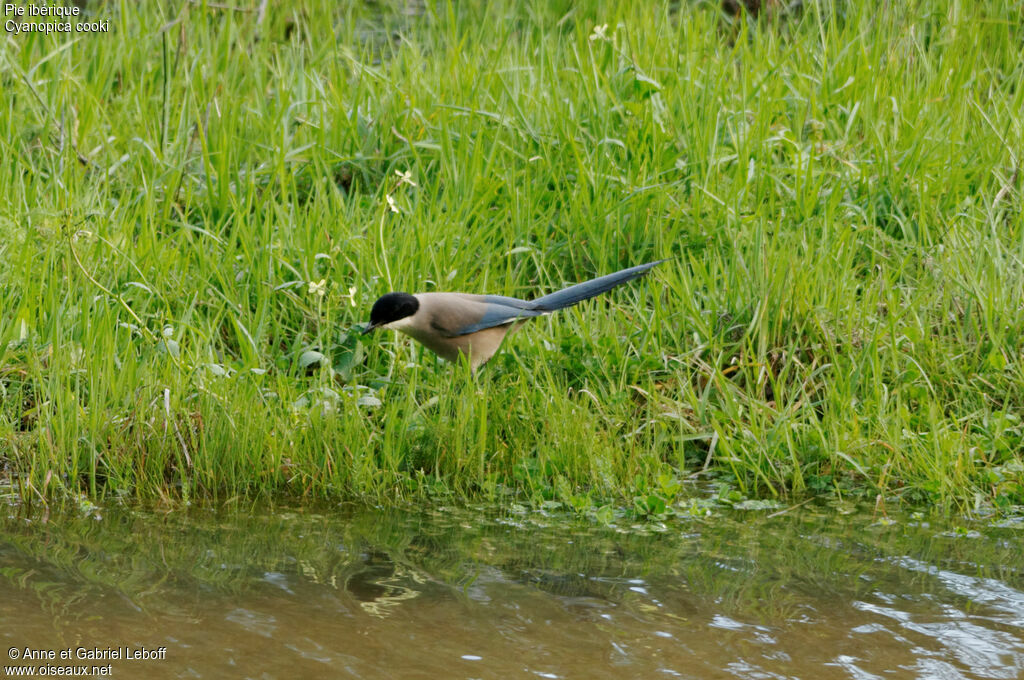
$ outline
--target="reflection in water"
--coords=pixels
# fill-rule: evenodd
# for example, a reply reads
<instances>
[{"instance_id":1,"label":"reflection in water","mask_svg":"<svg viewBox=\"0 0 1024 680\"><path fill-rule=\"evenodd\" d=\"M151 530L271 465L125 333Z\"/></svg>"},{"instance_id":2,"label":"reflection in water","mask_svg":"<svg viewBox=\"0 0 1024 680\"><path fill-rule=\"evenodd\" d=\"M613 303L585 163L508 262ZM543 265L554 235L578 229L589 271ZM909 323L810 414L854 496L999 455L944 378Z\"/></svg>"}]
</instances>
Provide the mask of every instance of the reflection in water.
<instances>
[{"instance_id":1,"label":"reflection in water","mask_svg":"<svg viewBox=\"0 0 1024 680\"><path fill-rule=\"evenodd\" d=\"M642 527L603 528L540 515L495 517L466 511L413 514L368 510L217 512L202 509L163 514L108 508L89 517L50 517L46 523L15 508L5 508L0 537L0 648L168 648L166 661L113 661L114 675L122 677L609 678L1018 678L1024 674L1024 577L1019 550L1021 529L1011 525L954 530L905 520L887 523L807 507L776 519L752 514L706 518L655 533Z\"/></svg>"}]
</instances>

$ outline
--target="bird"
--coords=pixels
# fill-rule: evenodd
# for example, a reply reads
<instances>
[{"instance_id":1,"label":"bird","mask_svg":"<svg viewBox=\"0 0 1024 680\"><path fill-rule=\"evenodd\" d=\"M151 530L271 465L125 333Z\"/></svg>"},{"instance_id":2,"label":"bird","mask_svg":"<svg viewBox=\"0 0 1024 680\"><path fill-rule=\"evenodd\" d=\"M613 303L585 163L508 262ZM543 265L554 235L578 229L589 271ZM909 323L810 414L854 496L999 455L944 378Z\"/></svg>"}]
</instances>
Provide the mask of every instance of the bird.
<instances>
[{"instance_id":1,"label":"bird","mask_svg":"<svg viewBox=\"0 0 1024 680\"><path fill-rule=\"evenodd\" d=\"M413 338L446 361L457 362L463 356L467 357L473 374L496 353L507 334L531 318L550 314L606 292L617 286L644 275L651 269L668 260L658 260L589 280L532 300L503 296L445 292L418 293L390 292L379 297L372 306L369 321L362 331L362 336L381 327L397 330Z\"/></svg>"}]
</instances>

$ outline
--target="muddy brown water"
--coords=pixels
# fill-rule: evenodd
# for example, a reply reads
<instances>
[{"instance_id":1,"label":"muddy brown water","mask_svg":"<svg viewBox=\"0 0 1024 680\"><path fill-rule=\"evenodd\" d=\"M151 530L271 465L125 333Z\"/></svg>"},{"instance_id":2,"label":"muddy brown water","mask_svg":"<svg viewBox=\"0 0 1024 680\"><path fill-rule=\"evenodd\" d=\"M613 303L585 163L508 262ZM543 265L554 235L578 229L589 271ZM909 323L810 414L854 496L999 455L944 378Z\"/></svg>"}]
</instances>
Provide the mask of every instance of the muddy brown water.
<instances>
[{"instance_id":1,"label":"muddy brown water","mask_svg":"<svg viewBox=\"0 0 1024 680\"><path fill-rule=\"evenodd\" d=\"M372 509L260 509L157 511L92 508L46 517L15 507L0 508L0 652L7 676L15 666L83 673L119 678L845 678L1006 678L1024 678L1024 523L948 521L804 507L774 518L763 512L724 512L669 524L600 526L550 514L455 510L401 512Z\"/></svg>"}]
</instances>

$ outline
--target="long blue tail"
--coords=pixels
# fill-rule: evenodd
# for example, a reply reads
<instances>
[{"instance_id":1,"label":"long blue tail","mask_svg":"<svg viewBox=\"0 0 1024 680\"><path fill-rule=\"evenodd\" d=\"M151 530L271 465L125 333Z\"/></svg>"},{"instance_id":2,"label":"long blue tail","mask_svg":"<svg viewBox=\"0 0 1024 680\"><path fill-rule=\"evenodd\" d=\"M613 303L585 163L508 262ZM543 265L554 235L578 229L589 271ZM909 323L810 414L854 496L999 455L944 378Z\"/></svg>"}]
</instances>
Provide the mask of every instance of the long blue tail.
<instances>
[{"instance_id":1,"label":"long blue tail","mask_svg":"<svg viewBox=\"0 0 1024 680\"><path fill-rule=\"evenodd\" d=\"M606 292L619 285L641 276L655 266L667 261L665 259L640 265L574 285L561 290L531 301L532 308L539 311L554 311L568 307Z\"/></svg>"}]
</instances>

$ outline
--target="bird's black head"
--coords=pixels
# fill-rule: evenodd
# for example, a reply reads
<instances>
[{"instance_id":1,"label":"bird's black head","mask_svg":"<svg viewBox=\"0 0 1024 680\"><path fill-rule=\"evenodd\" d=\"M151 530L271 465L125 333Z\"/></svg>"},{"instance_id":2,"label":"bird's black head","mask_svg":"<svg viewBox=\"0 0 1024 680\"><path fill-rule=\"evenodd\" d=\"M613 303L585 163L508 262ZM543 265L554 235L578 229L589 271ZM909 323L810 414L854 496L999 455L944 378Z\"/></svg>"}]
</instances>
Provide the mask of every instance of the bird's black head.
<instances>
[{"instance_id":1,"label":"bird's black head","mask_svg":"<svg viewBox=\"0 0 1024 680\"><path fill-rule=\"evenodd\" d=\"M410 294L401 292L391 292L380 297L374 304L371 310L369 323L363 331L364 335L376 328L413 315L419 308L419 302L416 297Z\"/></svg>"}]
</instances>

